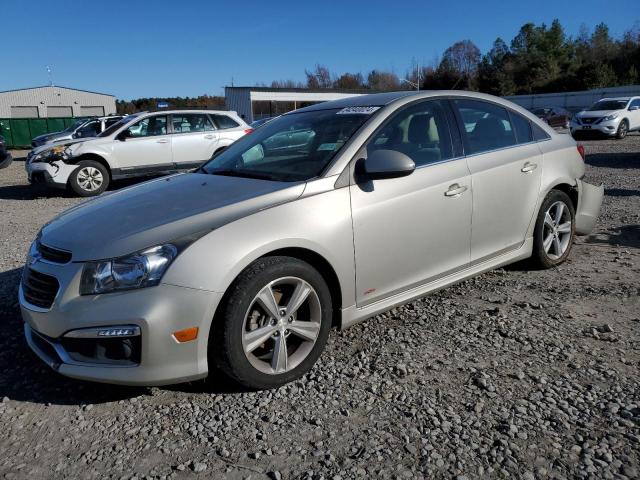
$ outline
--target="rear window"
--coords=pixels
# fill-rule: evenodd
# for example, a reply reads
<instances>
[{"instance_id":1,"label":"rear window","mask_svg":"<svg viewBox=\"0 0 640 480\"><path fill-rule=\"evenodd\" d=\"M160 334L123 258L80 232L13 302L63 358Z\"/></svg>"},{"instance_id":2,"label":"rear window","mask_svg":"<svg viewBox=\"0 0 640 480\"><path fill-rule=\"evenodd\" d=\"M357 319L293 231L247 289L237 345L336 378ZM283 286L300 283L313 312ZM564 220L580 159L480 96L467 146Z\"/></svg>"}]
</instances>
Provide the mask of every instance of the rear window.
<instances>
[{"instance_id":1,"label":"rear window","mask_svg":"<svg viewBox=\"0 0 640 480\"><path fill-rule=\"evenodd\" d=\"M239 126L239 123L238 123L227 115L221 115L211 115L218 129L224 129L235 128Z\"/></svg>"}]
</instances>

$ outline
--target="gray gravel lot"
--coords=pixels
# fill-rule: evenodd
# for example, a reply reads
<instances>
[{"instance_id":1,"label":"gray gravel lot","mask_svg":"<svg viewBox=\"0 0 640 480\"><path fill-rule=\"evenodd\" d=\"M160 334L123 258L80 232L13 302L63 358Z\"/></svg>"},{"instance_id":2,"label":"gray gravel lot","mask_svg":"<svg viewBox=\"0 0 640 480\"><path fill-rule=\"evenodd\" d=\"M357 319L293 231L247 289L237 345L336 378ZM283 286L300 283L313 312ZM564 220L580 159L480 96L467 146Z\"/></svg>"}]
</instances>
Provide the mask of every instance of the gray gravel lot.
<instances>
[{"instance_id":1,"label":"gray gravel lot","mask_svg":"<svg viewBox=\"0 0 640 480\"><path fill-rule=\"evenodd\" d=\"M38 191L27 185L22 160L0 172L0 427L0 477L10 478L371 478L619 478L639 478L640 462L640 135L634 134L621 141L586 141L588 180L606 184L605 203L594 235L579 239L567 264L549 271L528 271L521 264L493 271L377 317L344 332L334 332L318 365L304 379L274 391L243 393L222 379L164 388L136 389L72 381L54 373L31 353L24 342L16 297L20 271L28 245L42 224L79 201L57 191Z\"/></svg>"}]
</instances>

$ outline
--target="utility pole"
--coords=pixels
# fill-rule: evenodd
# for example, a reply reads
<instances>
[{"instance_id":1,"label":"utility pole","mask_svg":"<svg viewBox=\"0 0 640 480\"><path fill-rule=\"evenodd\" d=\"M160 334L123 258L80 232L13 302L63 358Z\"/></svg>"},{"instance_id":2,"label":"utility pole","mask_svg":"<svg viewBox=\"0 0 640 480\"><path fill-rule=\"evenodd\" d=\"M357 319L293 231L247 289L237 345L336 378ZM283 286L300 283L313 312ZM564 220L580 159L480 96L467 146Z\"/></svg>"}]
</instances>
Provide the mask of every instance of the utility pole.
<instances>
[{"instance_id":1,"label":"utility pole","mask_svg":"<svg viewBox=\"0 0 640 480\"><path fill-rule=\"evenodd\" d=\"M52 73L52 67L48 65L47 64L46 69L48 76L48 80L49 86L53 86Z\"/></svg>"}]
</instances>

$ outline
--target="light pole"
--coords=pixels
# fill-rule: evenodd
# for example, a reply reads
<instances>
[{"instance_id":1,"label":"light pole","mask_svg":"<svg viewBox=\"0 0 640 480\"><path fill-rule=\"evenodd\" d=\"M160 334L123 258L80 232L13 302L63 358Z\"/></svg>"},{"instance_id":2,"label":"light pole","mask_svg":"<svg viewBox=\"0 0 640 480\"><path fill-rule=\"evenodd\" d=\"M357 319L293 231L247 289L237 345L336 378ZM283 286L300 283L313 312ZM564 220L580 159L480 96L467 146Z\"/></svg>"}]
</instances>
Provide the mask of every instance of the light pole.
<instances>
[{"instance_id":1,"label":"light pole","mask_svg":"<svg viewBox=\"0 0 640 480\"><path fill-rule=\"evenodd\" d=\"M414 88L417 90L419 90L419 83L416 83L409 80L405 78L400 80L402 81L400 82L405 82L409 84Z\"/></svg>"}]
</instances>

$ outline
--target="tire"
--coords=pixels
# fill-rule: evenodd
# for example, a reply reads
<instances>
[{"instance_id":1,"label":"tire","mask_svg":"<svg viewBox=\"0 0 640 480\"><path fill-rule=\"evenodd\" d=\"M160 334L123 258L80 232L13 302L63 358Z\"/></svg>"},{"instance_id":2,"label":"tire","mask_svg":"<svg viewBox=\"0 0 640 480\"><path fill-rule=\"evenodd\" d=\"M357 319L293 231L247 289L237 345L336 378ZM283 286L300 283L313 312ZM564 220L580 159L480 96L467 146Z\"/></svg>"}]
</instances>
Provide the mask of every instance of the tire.
<instances>
[{"instance_id":1,"label":"tire","mask_svg":"<svg viewBox=\"0 0 640 480\"><path fill-rule=\"evenodd\" d=\"M68 184L73 192L82 197L89 197L98 195L104 192L108 186L110 177L108 171L101 163L91 160L83 160L78 163L78 167L74 170L69 178Z\"/></svg>"},{"instance_id":2,"label":"tire","mask_svg":"<svg viewBox=\"0 0 640 480\"><path fill-rule=\"evenodd\" d=\"M9 154L7 154L7 155L4 159L0 160L0 169L3 169L8 167L12 164L13 160L12 156Z\"/></svg>"},{"instance_id":3,"label":"tire","mask_svg":"<svg viewBox=\"0 0 640 480\"><path fill-rule=\"evenodd\" d=\"M332 322L332 305L330 291L323 277L309 264L293 257L275 256L259 259L242 272L227 292L220 313L216 318L209 341L209 356L210 372L216 364L221 371L242 386L249 389L266 389L275 388L299 378L312 368L326 345ZM306 291L310 291L305 299L291 315L286 309L296 297L293 293ZM270 300L275 300L270 309L264 306ZM251 333L259 330L263 333L256 335ZM276 356L276 351L287 354ZM264 304L260 298L268 299Z\"/></svg>"},{"instance_id":4,"label":"tire","mask_svg":"<svg viewBox=\"0 0 640 480\"><path fill-rule=\"evenodd\" d=\"M535 267L547 269L557 266L566 260L570 253L575 235L575 212L572 201L566 193L558 190L553 190L545 197L537 217L534 233L534 240L533 251L531 260ZM562 204L562 211L558 210L558 204ZM558 212L560 212L560 217L558 220Z\"/></svg>"},{"instance_id":5,"label":"tire","mask_svg":"<svg viewBox=\"0 0 640 480\"><path fill-rule=\"evenodd\" d=\"M625 138L628 132L628 123L626 119L624 119L620 123L615 135L616 139L621 139Z\"/></svg>"}]
</instances>

